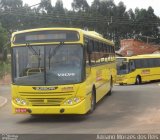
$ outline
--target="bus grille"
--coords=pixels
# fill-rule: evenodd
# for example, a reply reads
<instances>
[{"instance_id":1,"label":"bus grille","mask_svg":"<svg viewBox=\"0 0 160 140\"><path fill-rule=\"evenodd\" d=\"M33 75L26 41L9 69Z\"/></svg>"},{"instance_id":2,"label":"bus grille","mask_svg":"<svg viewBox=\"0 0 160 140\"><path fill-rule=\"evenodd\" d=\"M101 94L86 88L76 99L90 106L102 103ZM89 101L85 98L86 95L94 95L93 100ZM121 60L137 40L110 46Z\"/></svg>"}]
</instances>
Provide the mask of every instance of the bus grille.
<instances>
[{"instance_id":1,"label":"bus grille","mask_svg":"<svg viewBox=\"0 0 160 140\"><path fill-rule=\"evenodd\" d=\"M20 96L28 101L30 106L59 106L68 98L73 96L74 94L74 92L63 92L65 93L61 92L39 92L41 93L37 92L19 92Z\"/></svg>"},{"instance_id":2,"label":"bus grille","mask_svg":"<svg viewBox=\"0 0 160 140\"><path fill-rule=\"evenodd\" d=\"M64 100L66 98L27 98L27 99L32 106L60 106L60 105Z\"/></svg>"}]
</instances>

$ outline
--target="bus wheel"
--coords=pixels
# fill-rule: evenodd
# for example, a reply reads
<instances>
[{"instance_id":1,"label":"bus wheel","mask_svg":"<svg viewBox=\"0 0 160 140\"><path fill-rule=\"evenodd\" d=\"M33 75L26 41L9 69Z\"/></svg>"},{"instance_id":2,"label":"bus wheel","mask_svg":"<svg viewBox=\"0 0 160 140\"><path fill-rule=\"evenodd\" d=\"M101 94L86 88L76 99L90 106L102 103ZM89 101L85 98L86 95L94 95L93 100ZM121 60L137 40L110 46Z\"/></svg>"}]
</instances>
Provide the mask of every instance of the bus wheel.
<instances>
[{"instance_id":1,"label":"bus wheel","mask_svg":"<svg viewBox=\"0 0 160 140\"><path fill-rule=\"evenodd\" d=\"M113 82L111 77L110 84L110 89L108 93L108 96L111 96L112 92Z\"/></svg>"},{"instance_id":2,"label":"bus wheel","mask_svg":"<svg viewBox=\"0 0 160 140\"><path fill-rule=\"evenodd\" d=\"M91 113L95 110L96 104L96 93L95 89L92 90L91 101L91 107L89 113Z\"/></svg>"},{"instance_id":3,"label":"bus wheel","mask_svg":"<svg viewBox=\"0 0 160 140\"><path fill-rule=\"evenodd\" d=\"M141 84L141 78L142 77L138 76L137 75L135 84L137 85Z\"/></svg>"}]
</instances>

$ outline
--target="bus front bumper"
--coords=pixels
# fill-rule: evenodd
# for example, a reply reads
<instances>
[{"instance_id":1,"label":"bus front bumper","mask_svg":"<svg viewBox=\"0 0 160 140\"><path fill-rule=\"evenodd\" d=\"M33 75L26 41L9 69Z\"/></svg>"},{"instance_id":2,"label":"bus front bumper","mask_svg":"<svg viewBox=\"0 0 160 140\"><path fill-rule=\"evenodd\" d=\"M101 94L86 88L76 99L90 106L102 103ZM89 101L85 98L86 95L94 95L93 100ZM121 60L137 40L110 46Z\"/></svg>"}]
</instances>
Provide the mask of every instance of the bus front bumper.
<instances>
[{"instance_id":1,"label":"bus front bumper","mask_svg":"<svg viewBox=\"0 0 160 140\"><path fill-rule=\"evenodd\" d=\"M133 78L129 78L125 77L121 78L123 77L117 77L116 82L116 84L122 85L129 84L134 84L135 83L135 79Z\"/></svg>"},{"instance_id":2,"label":"bus front bumper","mask_svg":"<svg viewBox=\"0 0 160 140\"><path fill-rule=\"evenodd\" d=\"M127 84L128 78L127 80L125 76L122 76L118 75L116 79L116 84Z\"/></svg>"},{"instance_id":3,"label":"bus front bumper","mask_svg":"<svg viewBox=\"0 0 160 140\"><path fill-rule=\"evenodd\" d=\"M116 80L116 84L120 84L121 85L129 83L127 82L129 81L125 79L123 80Z\"/></svg>"},{"instance_id":4,"label":"bus front bumper","mask_svg":"<svg viewBox=\"0 0 160 140\"><path fill-rule=\"evenodd\" d=\"M75 105L69 106L20 106L16 104L12 101L12 113L15 114L85 114L89 111L90 107L90 103L88 99L85 99L79 103Z\"/></svg>"}]
</instances>

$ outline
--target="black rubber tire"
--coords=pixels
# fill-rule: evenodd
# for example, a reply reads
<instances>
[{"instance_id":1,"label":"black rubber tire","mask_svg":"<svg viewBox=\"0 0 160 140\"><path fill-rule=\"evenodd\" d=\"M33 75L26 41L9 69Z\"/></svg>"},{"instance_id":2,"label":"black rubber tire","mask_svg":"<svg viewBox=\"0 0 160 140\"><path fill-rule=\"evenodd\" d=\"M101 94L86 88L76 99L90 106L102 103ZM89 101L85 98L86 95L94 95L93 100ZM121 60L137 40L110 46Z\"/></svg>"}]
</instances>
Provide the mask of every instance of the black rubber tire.
<instances>
[{"instance_id":1,"label":"black rubber tire","mask_svg":"<svg viewBox=\"0 0 160 140\"><path fill-rule=\"evenodd\" d=\"M136 82L135 83L136 85L140 85L141 83L141 77L139 76L136 77Z\"/></svg>"},{"instance_id":2,"label":"black rubber tire","mask_svg":"<svg viewBox=\"0 0 160 140\"><path fill-rule=\"evenodd\" d=\"M89 113L93 113L96 107L96 93L95 89L92 90L92 94L91 97L92 95L91 100L91 107Z\"/></svg>"},{"instance_id":3,"label":"black rubber tire","mask_svg":"<svg viewBox=\"0 0 160 140\"><path fill-rule=\"evenodd\" d=\"M107 95L110 96L111 96L112 92L113 82L111 77L110 84L110 89Z\"/></svg>"}]
</instances>

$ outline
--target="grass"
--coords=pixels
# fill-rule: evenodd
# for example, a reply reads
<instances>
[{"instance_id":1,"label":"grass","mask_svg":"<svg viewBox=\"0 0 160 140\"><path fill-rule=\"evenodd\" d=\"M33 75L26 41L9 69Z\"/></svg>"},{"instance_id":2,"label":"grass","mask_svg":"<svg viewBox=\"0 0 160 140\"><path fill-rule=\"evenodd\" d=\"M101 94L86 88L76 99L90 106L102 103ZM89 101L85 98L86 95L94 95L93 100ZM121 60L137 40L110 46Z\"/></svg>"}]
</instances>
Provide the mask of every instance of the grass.
<instances>
[{"instance_id":1,"label":"grass","mask_svg":"<svg viewBox=\"0 0 160 140\"><path fill-rule=\"evenodd\" d=\"M0 62L0 79L1 79L6 75L11 73L11 63L5 62Z\"/></svg>"}]
</instances>

